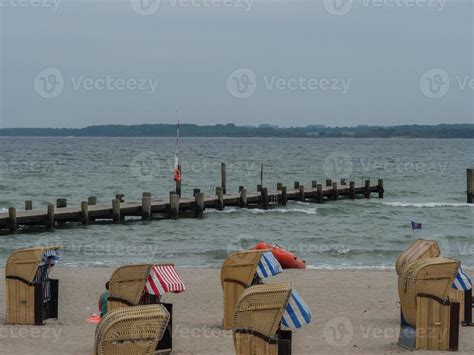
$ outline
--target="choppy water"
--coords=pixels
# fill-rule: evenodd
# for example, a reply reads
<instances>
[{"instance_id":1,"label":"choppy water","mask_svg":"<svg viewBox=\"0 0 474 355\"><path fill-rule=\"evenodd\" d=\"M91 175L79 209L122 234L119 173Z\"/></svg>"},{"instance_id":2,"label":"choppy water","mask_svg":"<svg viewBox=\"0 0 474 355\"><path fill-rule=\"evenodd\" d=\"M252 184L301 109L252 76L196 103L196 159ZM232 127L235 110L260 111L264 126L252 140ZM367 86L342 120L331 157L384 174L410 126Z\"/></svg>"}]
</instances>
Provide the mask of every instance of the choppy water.
<instances>
[{"instance_id":1,"label":"choppy water","mask_svg":"<svg viewBox=\"0 0 474 355\"><path fill-rule=\"evenodd\" d=\"M384 199L329 202L322 205L292 202L287 206L267 211L227 208L223 212L207 211L204 219L159 220L148 223L138 221L117 225L107 224L58 228L54 233L47 233L40 227L34 232L0 236L0 264L15 248L48 243L61 243L64 247L63 265L110 265L147 261L174 261L180 266L218 267L229 252L252 245L256 241L275 242L295 252L313 266L326 268L363 267L392 267L398 255L413 239L409 221L414 220L423 224L423 230L417 232L417 236L438 239L444 253L461 259L466 265L474 266L474 205L466 205L466 168L474 166L472 140L400 139L270 139L183 138L181 144L184 195L190 195L193 188L198 187L207 192L219 184L220 162L227 162L228 191L237 191L240 184L254 190L260 179L260 163L265 165L264 184L270 187L280 180L291 187L295 179L308 186L311 180L347 177L361 184L364 178L384 178L386 194ZM165 196L173 185L171 178L175 140L166 138L0 138L0 209L12 206L23 208L24 199L33 199L35 207L43 206L59 197L67 197L69 206L96 194L100 202L109 202L116 193L124 193L127 200L140 200L142 191L150 191L155 195Z\"/></svg>"}]
</instances>

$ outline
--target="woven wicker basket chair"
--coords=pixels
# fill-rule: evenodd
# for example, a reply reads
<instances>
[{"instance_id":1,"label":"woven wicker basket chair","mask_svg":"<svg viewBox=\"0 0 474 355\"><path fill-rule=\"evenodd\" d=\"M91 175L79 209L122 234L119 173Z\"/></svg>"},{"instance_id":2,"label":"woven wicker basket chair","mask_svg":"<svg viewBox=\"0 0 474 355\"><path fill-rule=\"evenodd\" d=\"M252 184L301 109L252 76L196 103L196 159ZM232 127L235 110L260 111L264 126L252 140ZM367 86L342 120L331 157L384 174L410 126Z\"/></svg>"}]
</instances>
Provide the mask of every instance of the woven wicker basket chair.
<instances>
[{"instance_id":1,"label":"woven wicker basket chair","mask_svg":"<svg viewBox=\"0 0 474 355\"><path fill-rule=\"evenodd\" d=\"M161 338L167 326L170 316L166 309L161 305L147 305L143 306L120 308L108 312L98 325L95 334L95 340L94 355L127 355L132 354L137 355L154 354L158 343Z\"/></svg>"},{"instance_id":2,"label":"woven wicker basket chair","mask_svg":"<svg viewBox=\"0 0 474 355\"><path fill-rule=\"evenodd\" d=\"M148 292L146 285L149 285L149 275L154 273L154 269L172 267L175 273L174 264L137 264L135 265L128 265L117 268L112 275L109 282L108 310L112 310L120 308L127 307L150 304L160 304L166 308L170 316L167 328L157 348L160 352L171 352L172 348L173 303L161 303L159 295L155 295ZM184 283L182 290L184 292Z\"/></svg>"},{"instance_id":3,"label":"woven wicker basket chair","mask_svg":"<svg viewBox=\"0 0 474 355\"><path fill-rule=\"evenodd\" d=\"M257 267L263 253L269 250L248 250L231 254L231 255L227 257L222 266L220 275L224 301L224 318L223 325L224 329L232 329L235 310L235 308L240 297L244 290L252 285L255 280L255 278Z\"/></svg>"},{"instance_id":4,"label":"woven wicker basket chair","mask_svg":"<svg viewBox=\"0 0 474 355\"><path fill-rule=\"evenodd\" d=\"M235 350L237 355L274 355L278 354L278 333L280 329L281 320L290 296L291 290L291 284L269 284L255 285L243 291L235 310L233 332Z\"/></svg>"},{"instance_id":5,"label":"woven wicker basket chair","mask_svg":"<svg viewBox=\"0 0 474 355\"><path fill-rule=\"evenodd\" d=\"M418 239L413 242L405 251L401 253L397 260L396 265L396 271L399 276L403 269L403 268L410 263L420 259L427 258L437 257L441 255L440 249L437 241L433 240L428 240Z\"/></svg>"},{"instance_id":6,"label":"woven wicker basket chair","mask_svg":"<svg viewBox=\"0 0 474 355\"><path fill-rule=\"evenodd\" d=\"M398 287L401 308L405 322L412 326L416 326L416 311L417 305L416 298L418 294L425 294L433 296L443 300L447 300L454 279L459 268L460 262L454 259L442 257L436 258L427 258L418 260L407 265L399 276Z\"/></svg>"},{"instance_id":7,"label":"woven wicker basket chair","mask_svg":"<svg viewBox=\"0 0 474 355\"><path fill-rule=\"evenodd\" d=\"M139 305L142 297L144 295L145 285L152 266L152 264L138 264L134 265L127 265L117 268L112 275L109 281L109 290L108 309L111 310L122 307L133 306Z\"/></svg>"},{"instance_id":8,"label":"woven wicker basket chair","mask_svg":"<svg viewBox=\"0 0 474 355\"><path fill-rule=\"evenodd\" d=\"M58 317L58 294L59 280L49 279L49 271L58 258L59 246L41 246L39 247L21 249L12 253L8 259L5 270L6 284L6 324L38 325L42 325L46 319Z\"/></svg>"}]
</instances>

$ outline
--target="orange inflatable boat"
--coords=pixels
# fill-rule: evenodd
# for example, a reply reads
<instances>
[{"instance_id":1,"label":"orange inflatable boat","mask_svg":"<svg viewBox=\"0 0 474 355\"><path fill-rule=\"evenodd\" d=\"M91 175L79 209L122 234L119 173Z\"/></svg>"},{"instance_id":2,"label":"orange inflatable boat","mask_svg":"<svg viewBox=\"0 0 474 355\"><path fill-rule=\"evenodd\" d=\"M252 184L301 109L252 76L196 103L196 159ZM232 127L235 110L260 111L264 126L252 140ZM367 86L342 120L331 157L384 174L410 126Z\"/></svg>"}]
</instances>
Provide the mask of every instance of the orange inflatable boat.
<instances>
[{"instance_id":1,"label":"orange inflatable boat","mask_svg":"<svg viewBox=\"0 0 474 355\"><path fill-rule=\"evenodd\" d=\"M275 244L268 244L263 242L259 242L254 246L249 249L255 250L258 249L271 249L274 256L279 262L283 269L294 268L301 269L305 269L306 267L305 261L300 259L292 253L286 250Z\"/></svg>"}]
</instances>

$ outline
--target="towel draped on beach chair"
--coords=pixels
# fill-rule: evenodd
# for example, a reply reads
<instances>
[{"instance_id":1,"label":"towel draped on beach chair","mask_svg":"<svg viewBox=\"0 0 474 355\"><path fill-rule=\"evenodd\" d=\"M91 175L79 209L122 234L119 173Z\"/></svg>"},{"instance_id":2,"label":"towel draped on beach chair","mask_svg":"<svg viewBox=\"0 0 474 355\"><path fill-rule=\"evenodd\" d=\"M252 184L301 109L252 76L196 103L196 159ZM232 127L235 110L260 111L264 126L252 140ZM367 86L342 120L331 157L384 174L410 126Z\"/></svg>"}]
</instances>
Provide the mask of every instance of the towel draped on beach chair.
<instances>
[{"instance_id":1,"label":"towel draped on beach chair","mask_svg":"<svg viewBox=\"0 0 474 355\"><path fill-rule=\"evenodd\" d=\"M468 291L472 289L472 281L471 279L462 267L463 266L460 266L457 273L455 278L452 284L452 288L459 290Z\"/></svg>"},{"instance_id":2,"label":"towel draped on beach chair","mask_svg":"<svg viewBox=\"0 0 474 355\"><path fill-rule=\"evenodd\" d=\"M274 276L282 272L282 267L278 261L273 255L271 251L263 252L262 254L256 270L257 275L261 278L266 278L270 276Z\"/></svg>"},{"instance_id":3,"label":"towel draped on beach chair","mask_svg":"<svg viewBox=\"0 0 474 355\"><path fill-rule=\"evenodd\" d=\"M296 290L292 289L286 306L281 320L282 326L289 329L297 329L302 327L310 323L312 315L309 308L302 299Z\"/></svg>"},{"instance_id":4,"label":"towel draped on beach chair","mask_svg":"<svg viewBox=\"0 0 474 355\"><path fill-rule=\"evenodd\" d=\"M145 286L145 291L150 294L161 296L169 292L175 293L179 293L185 291L185 286L183 282L180 278L175 269L174 265L168 264L170 265L153 265L148 276L147 282Z\"/></svg>"},{"instance_id":5,"label":"towel draped on beach chair","mask_svg":"<svg viewBox=\"0 0 474 355\"><path fill-rule=\"evenodd\" d=\"M41 260L39 264L38 269L33 282L35 283L39 283L43 284L43 302L46 303L50 301L51 295L50 285L48 281L47 283L50 267L56 264L60 260L59 249L46 249L43 254Z\"/></svg>"}]
</instances>

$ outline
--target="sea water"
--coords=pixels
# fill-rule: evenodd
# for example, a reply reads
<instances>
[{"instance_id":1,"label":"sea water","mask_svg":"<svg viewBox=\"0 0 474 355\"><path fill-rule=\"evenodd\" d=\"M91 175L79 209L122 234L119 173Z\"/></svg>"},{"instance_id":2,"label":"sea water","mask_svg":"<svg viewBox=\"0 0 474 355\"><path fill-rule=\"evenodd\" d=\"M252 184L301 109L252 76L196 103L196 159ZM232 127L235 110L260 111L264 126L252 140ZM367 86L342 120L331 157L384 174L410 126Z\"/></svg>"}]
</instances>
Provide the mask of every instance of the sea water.
<instances>
[{"instance_id":1,"label":"sea water","mask_svg":"<svg viewBox=\"0 0 474 355\"><path fill-rule=\"evenodd\" d=\"M271 191L279 181L291 188L295 180L308 187L313 179L324 184L326 179L346 178L360 184L366 179L376 182L378 178L384 178L385 198L380 200L374 193L371 199L343 200L318 204L307 202L289 202L287 206L269 210L226 208L222 211L207 210L203 219L155 220L150 222L128 221L119 226L106 222L87 226L67 225L50 233L39 227L9 235L1 235L0 263L4 264L8 255L16 248L54 243L63 245L62 265L100 266L142 262L174 262L181 267L219 267L228 253L247 248L259 241L276 244L293 251L312 268L393 268L397 257L414 239L410 221L422 222L422 230L417 230L415 237L439 240L443 254L459 258L468 266L474 266L474 206L466 203L466 168L474 166L472 140L408 139L376 139L182 138L179 153L183 174L183 196L190 196L194 187L208 194L220 185L220 162L227 163L227 192L237 192L240 184L252 192L260 182L260 171L263 163L263 183ZM173 189L172 172L176 147L174 138L0 138L0 213L12 205L22 210L25 200L32 199L35 208L44 208L59 197L68 198L68 206L78 205L89 196L97 196L99 203L110 204L116 193L124 193L127 201L140 201L142 192L149 191L155 196L165 197Z\"/></svg>"}]
</instances>

